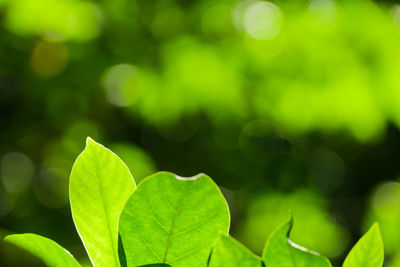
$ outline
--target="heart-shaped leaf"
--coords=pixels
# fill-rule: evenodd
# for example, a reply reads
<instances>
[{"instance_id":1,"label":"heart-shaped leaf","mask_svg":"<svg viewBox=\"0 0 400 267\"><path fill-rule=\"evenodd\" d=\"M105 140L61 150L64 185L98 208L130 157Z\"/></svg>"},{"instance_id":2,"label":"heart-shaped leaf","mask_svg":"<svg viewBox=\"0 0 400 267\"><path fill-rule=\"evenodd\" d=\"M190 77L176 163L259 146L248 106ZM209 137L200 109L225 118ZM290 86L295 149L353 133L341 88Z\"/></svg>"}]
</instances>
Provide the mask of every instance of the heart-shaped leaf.
<instances>
[{"instance_id":1,"label":"heart-shaped leaf","mask_svg":"<svg viewBox=\"0 0 400 267\"><path fill-rule=\"evenodd\" d=\"M382 267L384 258L384 247L383 242L379 228L378 224L376 222L360 239L356 244L351 250L343 263L343 267Z\"/></svg>"},{"instance_id":2,"label":"heart-shaped leaf","mask_svg":"<svg viewBox=\"0 0 400 267\"><path fill-rule=\"evenodd\" d=\"M10 235L5 238L5 241L9 242L22 248L43 260L46 265L50 267L79 267L80 265L76 260L69 252L52 240L39 235L27 233L28 234L16 234Z\"/></svg>"},{"instance_id":3,"label":"heart-shaped leaf","mask_svg":"<svg viewBox=\"0 0 400 267\"><path fill-rule=\"evenodd\" d=\"M73 166L70 178L70 197L71 207L74 223L94 266L119 266L118 249L118 223L120 215L124 206L136 187L133 179L126 165L112 152L88 137L86 147L76 160Z\"/></svg>"},{"instance_id":4,"label":"heart-shaped leaf","mask_svg":"<svg viewBox=\"0 0 400 267\"><path fill-rule=\"evenodd\" d=\"M289 239L290 232L293 224L292 217L289 221L277 229L269 238L264 248L263 254L263 258L264 262L267 267L279 267L283 266L288 267L330 267L331 265L328 259L319 255L319 254L308 249L302 247L296 244Z\"/></svg>"},{"instance_id":5,"label":"heart-shaped leaf","mask_svg":"<svg viewBox=\"0 0 400 267\"><path fill-rule=\"evenodd\" d=\"M190 178L183 178L167 172L159 172L143 180L126 205L121 216L120 225L120 233L126 256L127 266L134 266L158 263L165 263L175 266L206 266L210 252L220 233L227 234L229 229L230 217L227 204L219 189L207 175L200 175Z\"/></svg>"},{"instance_id":6,"label":"heart-shaped leaf","mask_svg":"<svg viewBox=\"0 0 400 267\"><path fill-rule=\"evenodd\" d=\"M209 264L210 267L229 267L234 266L253 267L262 266L261 258L257 256L244 246L233 238L231 236L221 235L217 242L213 248Z\"/></svg>"}]
</instances>

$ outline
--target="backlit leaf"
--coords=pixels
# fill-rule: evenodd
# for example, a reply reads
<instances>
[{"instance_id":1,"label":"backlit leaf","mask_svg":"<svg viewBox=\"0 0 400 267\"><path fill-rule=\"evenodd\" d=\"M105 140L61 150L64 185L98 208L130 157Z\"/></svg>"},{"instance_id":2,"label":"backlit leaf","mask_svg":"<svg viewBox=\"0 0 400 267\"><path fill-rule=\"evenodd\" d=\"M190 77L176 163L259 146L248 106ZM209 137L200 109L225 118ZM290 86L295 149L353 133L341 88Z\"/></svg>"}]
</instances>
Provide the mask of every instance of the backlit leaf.
<instances>
[{"instance_id":1,"label":"backlit leaf","mask_svg":"<svg viewBox=\"0 0 400 267\"><path fill-rule=\"evenodd\" d=\"M167 172L159 172L143 180L126 205L121 216L120 225L120 233L126 256L127 266L134 266L158 263L166 263L172 266L206 266L212 248L220 233L227 234L229 229L230 217L227 204L219 189L209 177L201 174L191 178L183 178Z\"/></svg>"},{"instance_id":2,"label":"backlit leaf","mask_svg":"<svg viewBox=\"0 0 400 267\"><path fill-rule=\"evenodd\" d=\"M262 265L261 259L240 243L231 237L222 234L213 248L209 265L211 267L232 267L236 266L247 267L261 267Z\"/></svg>"},{"instance_id":3,"label":"backlit leaf","mask_svg":"<svg viewBox=\"0 0 400 267\"><path fill-rule=\"evenodd\" d=\"M70 179L70 199L73 218L76 227L94 266L119 266L118 249L118 223L121 212L126 202L132 194L136 186L134 181L126 165L111 151L89 138L88 137L86 147L76 160L73 166Z\"/></svg>"},{"instance_id":4,"label":"backlit leaf","mask_svg":"<svg viewBox=\"0 0 400 267\"><path fill-rule=\"evenodd\" d=\"M70 253L55 242L50 239L43 237L39 235L27 233L28 234L16 234L10 235L5 238L5 241L9 242L22 248L43 260L46 265L50 267L79 267L80 265Z\"/></svg>"},{"instance_id":5,"label":"backlit leaf","mask_svg":"<svg viewBox=\"0 0 400 267\"><path fill-rule=\"evenodd\" d=\"M267 267L279 267L283 266L288 267L330 267L331 265L328 259L319 255L319 254L308 249L302 247L296 244L289 239L290 232L293 224L292 219L291 219L275 231L269 238L264 248L263 254L263 258L264 262Z\"/></svg>"},{"instance_id":6,"label":"backlit leaf","mask_svg":"<svg viewBox=\"0 0 400 267\"><path fill-rule=\"evenodd\" d=\"M360 239L356 244L351 250L343 263L343 267L382 267L384 258L384 248L382 239L378 224L376 222Z\"/></svg>"}]
</instances>

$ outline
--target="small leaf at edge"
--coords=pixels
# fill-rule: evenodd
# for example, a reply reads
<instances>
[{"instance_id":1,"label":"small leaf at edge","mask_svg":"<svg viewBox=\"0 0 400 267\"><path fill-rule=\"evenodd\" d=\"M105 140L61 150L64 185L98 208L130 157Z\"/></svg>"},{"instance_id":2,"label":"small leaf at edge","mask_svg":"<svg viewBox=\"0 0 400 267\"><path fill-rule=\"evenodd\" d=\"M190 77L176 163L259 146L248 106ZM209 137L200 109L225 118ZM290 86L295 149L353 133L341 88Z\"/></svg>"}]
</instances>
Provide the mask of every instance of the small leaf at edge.
<instances>
[{"instance_id":1,"label":"small leaf at edge","mask_svg":"<svg viewBox=\"0 0 400 267\"><path fill-rule=\"evenodd\" d=\"M46 265L52 267L79 267L80 265L72 255L66 250L54 241L45 237L35 234L27 233L25 234L15 234L6 236L4 240L22 248L43 260Z\"/></svg>"},{"instance_id":2,"label":"small leaf at edge","mask_svg":"<svg viewBox=\"0 0 400 267\"><path fill-rule=\"evenodd\" d=\"M343 267L382 267L384 259L384 247L378 223L374 223L371 227L360 239L354 246L349 253L346 258L343 264Z\"/></svg>"},{"instance_id":3,"label":"small leaf at edge","mask_svg":"<svg viewBox=\"0 0 400 267\"><path fill-rule=\"evenodd\" d=\"M296 244L289 239L290 232L293 224L292 216L290 220L277 229L276 231L272 233L265 245L263 252L263 258L264 262L267 267L279 267L283 266L290 267L331 267L331 264L327 258L321 256L317 253L310 250L302 247Z\"/></svg>"}]
</instances>

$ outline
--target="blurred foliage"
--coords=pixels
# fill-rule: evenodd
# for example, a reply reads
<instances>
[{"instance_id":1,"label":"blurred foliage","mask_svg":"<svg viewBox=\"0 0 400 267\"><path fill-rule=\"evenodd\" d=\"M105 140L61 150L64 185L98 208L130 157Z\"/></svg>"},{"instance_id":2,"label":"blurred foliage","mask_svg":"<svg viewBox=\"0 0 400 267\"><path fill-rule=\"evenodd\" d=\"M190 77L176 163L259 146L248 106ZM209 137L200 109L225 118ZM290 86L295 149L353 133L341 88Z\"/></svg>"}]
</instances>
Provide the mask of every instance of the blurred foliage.
<instances>
[{"instance_id":1,"label":"blurred foliage","mask_svg":"<svg viewBox=\"0 0 400 267\"><path fill-rule=\"evenodd\" d=\"M378 221L382 227L382 233L385 244L385 248L389 254L394 254L394 255L398 252L398 248L400 244L400 232L398 228L398 224L400 221L400 184L396 182L387 182L382 184L376 189L371 198L370 210L367 214L367 222L374 221Z\"/></svg>"},{"instance_id":2,"label":"blurred foliage","mask_svg":"<svg viewBox=\"0 0 400 267\"><path fill-rule=\"evenodd\" d=\"M289 195L285 195L277 193L272 193L255 198L253 203L248 208L244 223L238 226L238 231L239 237L260 255L266 239L288 216L288 210L291 210L296 223L291 234L291 239L296 242L312 250L317 251L330 258L334 258L343 253L349 241L348 231L342 223L338 221L333 214L327 213L326 200L314 193L307 190L299 190Z\"/></svg>"},{"instance_id":3,"label":"blurred foliage","mask_svg":"<svg viewBox=\"0 0 400 267\"><path fill-rule=\"evenodd\" d=\"M154 1L138 0L0 0L0 237L12 232L33 232L58 240L77 256L87 261L84 251L75 236L68 205L68 177L74 159L82 149L86 136L91 136L115 150L127 164L138 181L156 170L169 170L187 177L203 171L222 185L232 208L234 236L257 251L269 232L285 219L289 208L296 219L293 240L324 253L339 263L348 249L372 221L380 221L389 265L396 267L400 257L396 249L400 243L400 197L398 180L400 149L400 51L400 6L390 1L344 0L279 1L235 0L158 0ZM0 266L38 266L37 260L8 245L0 243Z\"/></svg>"}]
</instances>

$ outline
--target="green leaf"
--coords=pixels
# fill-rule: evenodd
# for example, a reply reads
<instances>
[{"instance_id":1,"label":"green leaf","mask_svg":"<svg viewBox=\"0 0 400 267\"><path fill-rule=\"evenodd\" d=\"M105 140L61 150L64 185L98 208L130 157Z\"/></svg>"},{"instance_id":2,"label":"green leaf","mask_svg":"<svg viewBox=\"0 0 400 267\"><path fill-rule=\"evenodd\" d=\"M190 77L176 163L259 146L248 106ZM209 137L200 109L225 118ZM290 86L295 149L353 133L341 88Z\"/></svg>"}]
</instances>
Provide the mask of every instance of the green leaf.
<instances>
[{"instance_id":1,"label":"green leaf","mask_svg":"<svg viewBox=\"0 0 400 267\"><path fill-rule=\"evenodd\" d=\"M262 266L261 258L257 256L244 246L233 238L222 234L213 248L209 264L210 267L220 267L238 266L249 267Z\"/></svg>"},{"instance_id":2,"label":"green leaf","mask_svg":"<svg viewBox=\"0 0 400 267\"><path fill-rule=\"evenodd\" d=\"M293 224L292 217L290 220L279 228L273 233L271 235L266 244L264 248L263 254L263 258L264 262L267 267L279 267L283 266L288 267L327 267L331 266L331 265L328 259L319 255L319 254L308 249L302 247L296 244L289 239L290 232Z\"/></svg>"},{"instance_id":3,"label":"green leaf","mask_svg":"<svg viewBox=\"0 0 400 267\"><path fill-rule=\"evenodd\" d=\"M218 187L208 176L201 174L191 178L183 178L167 172L159 172L143 180L126 205L121 216L120 225L120 233L126 256L127 266L134 266L158 263L166 263L174 266L206 266L212 248L220 233L227 234L229 230L230 216L227 204Z\"/></svg>"},{"instance_id":4,"label":"green leaf","mask_svg":"<svg viewBox=\"0 0 400 267\"><path fill-rule=\"evenodd\" d=\"M4 240L22 248L43 260L47 266L54 267L76 267L81 266L72 255L66 250L52 240L39 235L27 233L28 234L16 234L7 236Z\"/></svg>"},{"instance_id":5,"label":"green leaf","mask_svg":"<svg viewBox=\"0 0 400 267\"><path fill-rule=\"evenodd\" d=\"M375 222L365 235L361 237L361 238L351 250L343 263L343 267L382 267L384 258L384 249L383 242L379 228L378 224Z\"/></svg>"},{"instance_id":6,"label":"green leaf","mask_svg":"<svg viewBox=\"0 0 400 267\"><path fill-rule=\"evenodd\" d=\"M170 265L161 263L156 263L158 264L148 264L140 266L138 267L170 267Z\"/></svg>"},{"instance_id":7,"label":"green leaf","mask_svg":"<svg viewBox=\"0 0 400 267\"><path fill-rule=\"evenodd\" d=\"M70 199L73 218L76 227L94 266L119 266L118 249L118 223L120 215L124 206L136 187L133 179L126 165L111 151L89 138L88 137L86 147L76 160L73 166L70 179Z\"/></svg>"}]
</instances>

